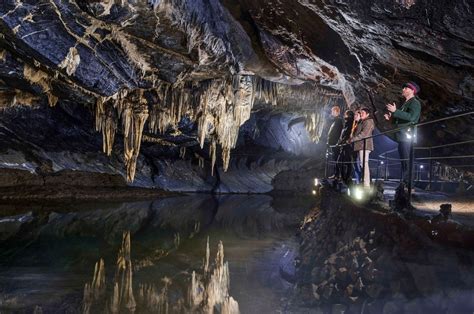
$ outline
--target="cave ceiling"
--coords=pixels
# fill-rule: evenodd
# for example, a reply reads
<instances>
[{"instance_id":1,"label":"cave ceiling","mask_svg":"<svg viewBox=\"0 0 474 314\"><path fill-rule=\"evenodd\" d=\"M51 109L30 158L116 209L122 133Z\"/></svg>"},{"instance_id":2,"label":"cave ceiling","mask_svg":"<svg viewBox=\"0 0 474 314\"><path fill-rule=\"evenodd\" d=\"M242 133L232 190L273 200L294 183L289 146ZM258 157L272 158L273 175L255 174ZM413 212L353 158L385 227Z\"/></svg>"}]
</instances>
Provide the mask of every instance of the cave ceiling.
<instances>
[{"instance_id":1,"label":"cave ceiling","mask_svg":"<svg viewBox=\"0 0 474 314\"><path fill-rule=\"evenodd\" d=\"M221 147L224 169L237 139L238 130L256 106L270 107L293 112L312 106L320 110L331 97L336 97L349 106L367 106L370 91L380 112L388 101L400 102L400 85L409 80L414 80L423 88L420 97L424 101L423 116L425 120L473 109L474 91L473 82L474 44L473 5L470 1L398 0L359 1L277 0L272 1L238 0L107 0L1 0L0 8L0 107L47 105L54 106L59 102L85 104L95 112L95 128L103 134L104 152L110 155L116 131L124 135L124 152L129 180L133 180L134 166L139 151L143 131L158 135L176 126L185 114L198 124L197 138L201 146L208 140L212 159L216 158L216 147ZM465 118L432 130L440 140L451 140L460 137L473 138L472 118ZM313 115L308 121L316 140L321 134L317 125L321 118ZM378 127L384 131L388 126L378 118Z\"/></svg>"}]
</instances>

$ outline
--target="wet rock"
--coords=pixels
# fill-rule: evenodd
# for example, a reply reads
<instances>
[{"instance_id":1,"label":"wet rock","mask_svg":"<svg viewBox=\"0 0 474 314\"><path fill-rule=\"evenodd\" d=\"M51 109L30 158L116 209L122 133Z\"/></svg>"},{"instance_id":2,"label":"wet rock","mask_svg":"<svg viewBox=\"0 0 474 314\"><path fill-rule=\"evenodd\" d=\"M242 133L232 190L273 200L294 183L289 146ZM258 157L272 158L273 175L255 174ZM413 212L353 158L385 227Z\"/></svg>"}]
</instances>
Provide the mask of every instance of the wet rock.
<instances>
[{"instance_id":1,"label":"wet rock","mask_svg":"<svg viewBox=\"0 0 474 314\"><path fill-rule=\"evenodd\" d=\"M393 301L388 301L390 302L385 303L383 307L382 313L385 314L396 314L400 312L399 304L398 303Z\"/></svg>"},{"instance_id":2,"label":"wet rock","mask_svg":"<svg viewBox=\"0 0 474 314\"><path fill-rule=\"evenodd\" d=\"M361 277L359 277L356 282L354 287L359 291L362 291L364 289L365 285L364 285Z\"/></svg>"},{"instance_id":3,"label":"wet rock","mask_svg":"<svg viewBox=\"0 0 474 314\"><path fill-rule=\"evenodd\" d=\"M382 313L383 305L384 305L382 301L376 301L369 302L365 305L363 314L378 314Z\"/></svg>"},{"instance_id":4,"label":"wet rock","mask_svg":"<svg viewBox=\"0 0 474 314\"><path fill-rule=\"evenodd\" d=\"M347 306L343 304L334 304L332 307L331 313L334 314L342 314L346 313L347 309Z\"/></svg>"},{"instance_id":5,"label":"wet rock","mask_svg":"<svg viewBox=\"0 0 474 314\"><path fill-rule=\"evenodd\" d=\"M366 287L365 291L371 298L376 299L378 298L384 289L385 288L381 285L376 283L375 284L371 284Z\"/></svg>"},{"instance_id":6,"label":"wet rock","mask_svg":"<svg viewBox=\"0 0 474 314\"><path fill-rule=\"evenodd\" d=\"M406 263L408 269L414 280L416 287L420 293L426 296L431 295L435 291L439 284L435 270L434 266L416 264L414 263Z\"/></svg>"},{"instance_id":7,"label":"wet rock","mask_svg":"<svg viewBox=\"0 0 474 314\"><path fill-rule=\"evenodd\" d=\"M403 309L405 313L421 314L424 313L424 312L420 303L418 300L414 299L415 300L408 301L408 302L404 304Z\"/></svg>"}]
</instances>

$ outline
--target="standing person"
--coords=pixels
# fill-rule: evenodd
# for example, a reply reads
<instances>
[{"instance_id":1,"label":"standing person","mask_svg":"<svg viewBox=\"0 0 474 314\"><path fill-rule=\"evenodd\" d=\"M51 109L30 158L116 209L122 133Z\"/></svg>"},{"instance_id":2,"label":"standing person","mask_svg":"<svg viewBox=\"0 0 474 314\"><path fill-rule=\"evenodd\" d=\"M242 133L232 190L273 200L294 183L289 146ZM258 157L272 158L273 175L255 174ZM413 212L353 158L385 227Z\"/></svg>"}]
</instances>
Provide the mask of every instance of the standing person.
<instances>
[{"instance_id":1,"label":"standing person","mask_svg":"<svg viewBox=\"0 0 474 314\"><path fill-rule=\"evenodd\" d=\"M361 120L356 129L354 137L350 141L354 143L354 151L358 153L358 162L360 167L364 169L363 177L364 179L364 187L370 187L370 179L369 158L370 152L374 150L373 139L371 138L366 139L365 151L364 148L364 141L360 139L363 139L372 136L375 125L370 113L369 109L363 107L360 111L360 116ZM364 159L365 157L365 162L362 166Z\"/></svg>"},{"instance_id":2,"label":"standing person","mask_svg":"<svg viewBox=\"0 0 474 314\"><path fill-rule=\"evenodd\" d=\"M344 126L341 135L337 144L340 145L340 152L336 167L339 167L338 173L340 173L342 179L345 184L349 184L352 178L352 173L353 151L352 144L348 144L351 137L354 120L354 111L346 110L344 114Z\"/></svg>"},{"instance_id":3,"label":"standing person","mask_svg":"<svg viewBox=\"0 0 474 314\"><path fill-rule=\"evenodd\" d=\"M352 154L352 160L354 163L354 175L356 182L358 185L361 181L362 176L361 171L361 169L359 163L357 162L358 158L358 152L354 151L354 144L351 144ZM352 128L350 138L354 137L358 126L361 121L360 115L360 110L356 110L354 114L354 119Z\"/></svg>"},{"instance_id":4,"label":"standing person","mask_svg":"<svg viewBox=\"0 0 474 314\"><path fill-rule=\"evenodd\" d=\"M343 127L343 122L340 116L340 107L336 105L331 108L332 123L329 130L327 140L327 148L332 154L332 161L337 162L340 151L340 147L330 147L337 144ZM338 173L338 169L336 166L335 174L329 178L337 178L341 175Z\"/></svg>"},{"instance_id":5,"label":"standing person","mask_svg":"<svg viewBox=\"0 0 474 314\"><path fill-rule=\"evenodd\" d=\"M384 115L385 119L391 121L395 128L406 127L395 133L395 139L398 143L398 150L401 160L402 176L402 180L407 186L409 182L409 168L410 148L416 136L415 130L411 125L418 123L420 118L421 108L420 100L415 96L420 92L420 87L414 82L408 82L403 85L402 90L402 96L406 99L402 106L398 109L395 103L387 104L386 107L388 113Z\"/></svg>"}]
</instances>

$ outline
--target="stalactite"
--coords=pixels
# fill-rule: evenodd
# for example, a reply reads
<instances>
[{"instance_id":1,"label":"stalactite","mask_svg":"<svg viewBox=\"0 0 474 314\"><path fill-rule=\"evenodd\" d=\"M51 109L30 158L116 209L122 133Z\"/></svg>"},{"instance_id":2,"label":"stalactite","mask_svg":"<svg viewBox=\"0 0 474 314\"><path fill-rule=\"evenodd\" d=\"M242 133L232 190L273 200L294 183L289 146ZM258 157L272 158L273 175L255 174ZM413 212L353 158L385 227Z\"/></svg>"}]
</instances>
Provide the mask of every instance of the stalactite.
<instances>
[{"instance_id":1,"label":"stalactite","mask_svg":"<svg viewBox=\"0 0 474 314\"><path fill-rule=\"evenodd\" d=\"M74 74L81 60L78 52L76 47L74 46L69 49L68 53L65 58L58 66L59 68L64 69L65 69L67 74L70 76Z\"/></svg>"},{"instance_id":2,"label":"stalactite","mask_svg":"<svg viewBox=\"0 0 474 314\"><path fill-rule=\"evenodd\" d=\"M196 153L194 154L195 156L198 160L198 164L200 168L204 168L205 164L205 162L204 157L200 156L200 155Z\"/></svg>"},{"instance_id":3,"label":"stalactite","mask_svg":"<svg viewBox=\"0 0 474 314\"><path fill-rule=\"evenodd\" d=\"M134 179L136 170L136 164L140 150L141 140L145 123L148 117L148 108L142 94L139 94L138 99L132 99L134 96L118 102L120 103L122 123L122 128L124 139L124 160L126 168L127 177L127 181L131 183ZM137 103L132 103L133 100Z\"/></svg>"},{"instance_id":4,"label":"stalactite","mask_svg":"<svg viewBox=\"0 0 474 314\"><path fill-rule=\"evenodd\" d=\"M35 68L25 63L23 70L23 75L31 84L35 84L40 86L43 91L43 93L47 96L49 105L52 107L56 105L58 98L52 94L51 79L49 75L45 72L40 69Z\"/></svg>"},{"instance_id":5,"label":"stalactite","mask_svg":"<svg viewBox=\"0 0 474 314\"><path fill-rule=\"evenodd\" d=\"M186 147L184 146L180 148L180 152L179 156L181 159L185 159L186 151Z\"/></svg>"},{"instance_id":6,"label":"stalactite","mask_svg":"<svg viewBox=\"0 0 474 314\"><path fill-rule=\"evenodd\" d=\"M328 103L329 96L335 101L342 100L341 92L332 92L312 85L290 86L247 75L235 75L229 77L198 82L178 82L174 85L162 83L155 89L148 91L151 104L145 99L143 90L123 90L113 96L106 98L99 97L96 106L96 130L103 132L104 152L110 155L117 126L117 120L121 119L124 138L124 158L128 182L133 181L145 123L149 117L148 129L153 134L162 134L172 129L172 135L180 134L178 127L184 116L197 123L197 138L201 148L209 141L209 154L211 161L211 172L213 176L217 157L218 145L220 146L222 165L225 172L230 165L231 151L236 145L240 127L249 119L255 104L267 103L282 109L290 108L296 112L304 111L306 118L305 125L312 140L318 141L322 133L323 121L320 111L323 103ZM114 101L115 115L109 111L112 106L104 104L108 100ZM204 158L196 154L200 167L204 167ZM184 158L185 151L180 150L180 157Z\"/></svg>"},{"instance_id":7,"label":"stalactite","mask_svg":"<svg viewBox=\"0 0 474 314\"><path fill-rule=\"evenodd\" d=\"M106 98L100 97L96 100L95 127L96 131L101 132L103 136L103 152L110 156L112 151L116 133L117 127L117 122L116 113L114 109L111 104L107 102Z\"/></svg>"},{"instance_id":8,"label":"stalactite","mask_svg":"<svg viewBox=\"0 0 474 314\"><path fill-rule=\"evenodd\" d=\"M214 176L214 170L216 161L217 151L217 144L214 138L211 142L210 146L210 150L209 154L211 158L211 176Z\"/></svg>"}]
</instances>

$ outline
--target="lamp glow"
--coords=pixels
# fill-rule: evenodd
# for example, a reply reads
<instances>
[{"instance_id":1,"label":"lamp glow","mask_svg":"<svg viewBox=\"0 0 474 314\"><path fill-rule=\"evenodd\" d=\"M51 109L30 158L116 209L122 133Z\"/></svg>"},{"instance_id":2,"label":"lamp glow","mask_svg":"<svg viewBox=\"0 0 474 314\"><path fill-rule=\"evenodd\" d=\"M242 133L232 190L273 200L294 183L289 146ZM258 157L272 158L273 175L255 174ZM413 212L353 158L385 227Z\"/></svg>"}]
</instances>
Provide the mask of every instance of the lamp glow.
<instances>
[{"instance_id":1,"label":"lamp glow","mask_svg":"<svg viewBox=\"0 0 474 314\"><path fill-rule=\"evenodd\" d=\"M354 193L354 198L357 200L362 200L363 198L363 193L362 189L358 188L355 188Z\"/></svg>"},{"instance_id":2,"label":"lamp glow","mask_svg":"<svg viewBox=\"0 0 474 314\"><path fill-rule=\"evenodd\" d=\"M420 165L420 169L423 169L425 167L422 165Z\"/></svg>"},{"instance_id":3,"label":"lamp glow","mask_svg":"<svg viewBox=\"0 0 474 314\"><path fill-rule=\"evenodd\" d=\"M316 190L312 190L312 194L315 195L316 195Z\"/></svg>"},{"instance_id":4,"label":"lamp glow","mask_svg":"<svg viewBox=\"0 0 474 314\"><path fill-rule=\"evenodd\" d=\"M379 162L383 165L384 163L384 161Z\"/></svg>"},{"instance_id":5,"label":"lamp glow","mask_svg":"<svg viewBox=\"0 0 474 314\"><path fill-rule=\"evenodd\" d=\"M314 184L315 186L319 185L319 181L318 178L315 178L314 180Z\"/></svg>"}]
</instances>

